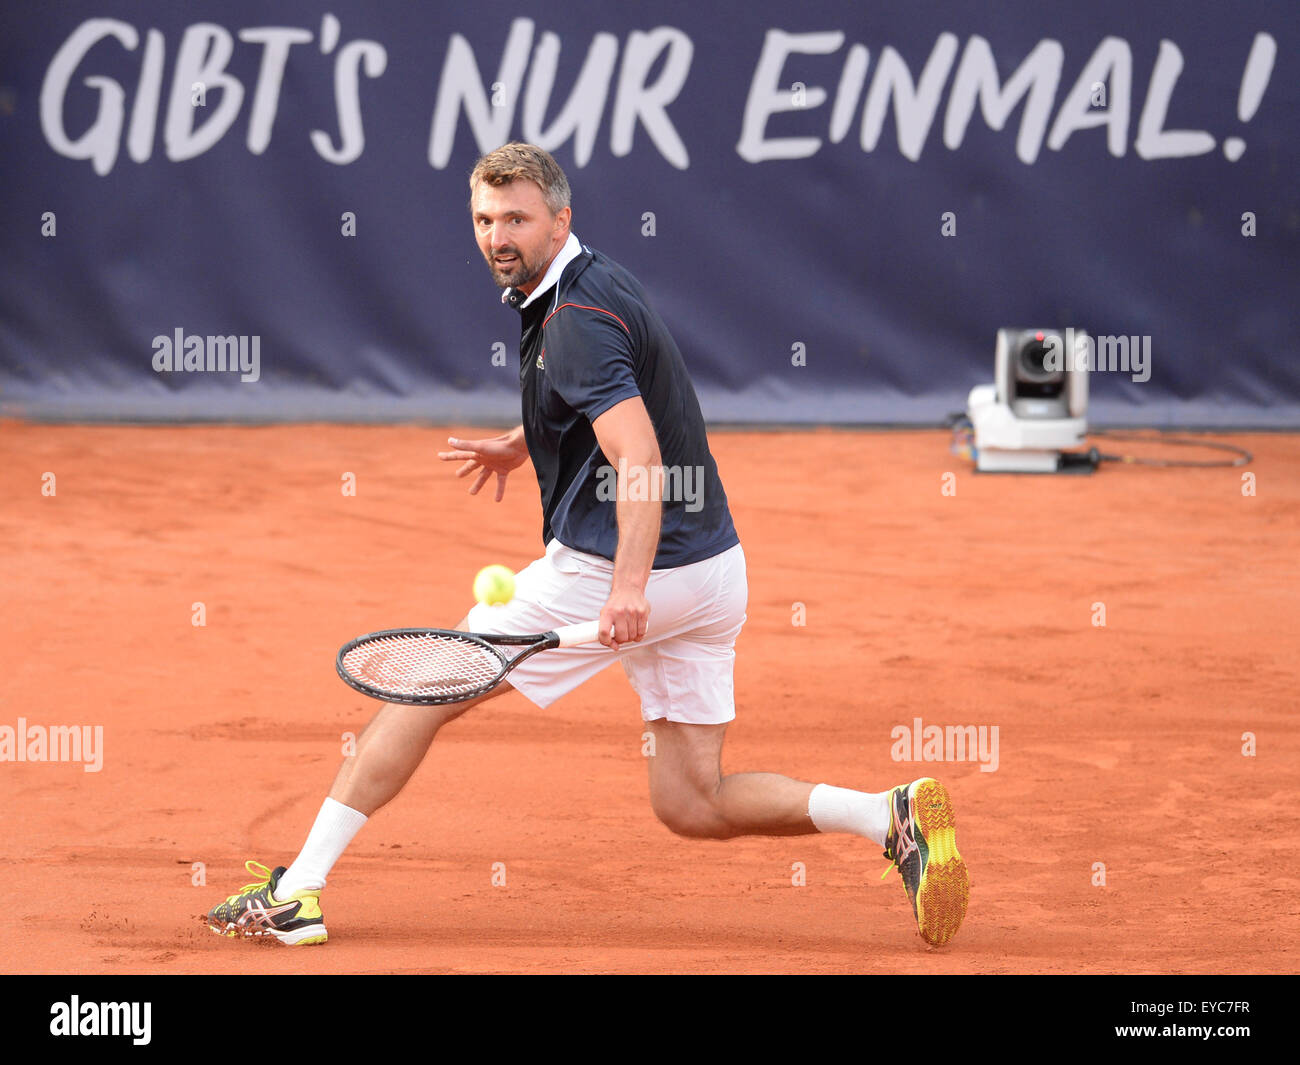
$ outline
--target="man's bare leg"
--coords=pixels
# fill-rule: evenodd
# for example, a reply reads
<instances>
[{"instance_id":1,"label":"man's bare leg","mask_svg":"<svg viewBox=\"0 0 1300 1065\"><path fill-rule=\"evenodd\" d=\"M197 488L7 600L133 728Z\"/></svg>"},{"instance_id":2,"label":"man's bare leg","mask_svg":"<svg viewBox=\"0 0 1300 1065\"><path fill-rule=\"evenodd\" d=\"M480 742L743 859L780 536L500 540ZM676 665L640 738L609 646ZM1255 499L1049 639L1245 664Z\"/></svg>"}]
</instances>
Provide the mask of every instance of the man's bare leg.
<instances>
[{"instance_id":1,"label":"man's bare leg","mask_svg":"<svg viewBox=\"0 0 1300 1065\"><path fill-rule=\"evenodd\" d=\"M344 759L300 853L278 882L275 894L281 899L300 891L316 891L324 886L327 874L368 818L402 790L422 761L441 727L477 705L514 689L506 682L484 695L448 706L411 706L389 703L382 704L358 739L356 753ZM468 620L463 618L456 628L463 630Z\"/></svg>"},{"instance_id":2,"label":"man's bare leg","mask_svg":"<svg viewBox=\"0 0 1300 1065\"><path fill-rule=\"evenodd\" d=\"M721 774L721 754L726 725L691 725L660 720L647 723L654 740L654 755L649 759L651 803L658 818L676 834L698 838L724 839L744 835L787 836L819 832L809 815L807 803L815 785L771 772Z\"/></svg>"},{"instance_id":3,"label":"man's bare leg","mask_svg":"<svg viewBox=\"0 0 1300 1065\"><path fill-rule=\"evenodd\" d=\"M823 784L814 785L771 773L721 774L721 751L726 725L694 725L659 720L648 724L655 742L650 762L650 797L657 817L676 834L697 838L726 839L744 835L785 836L824 832L848 832L884 846L897 867L922 938L933 945L942 945L952 939L964 919L969 895L969 875L954 842L952 806L945 787L929 777L875 795Z\"/></svg>"},{"instance_id":4,"label":"man's bare leg","mask_svg":"<svg viewBox=\"0 0 1300 1065\"><path fill-rule=\"evenodd\" d=\"M399 793L419 766L441 727L476 705L512 690L507 681L496 689L475 699L444 706L415 706L387 703L380 708L357 739L357 753L344 759L329 793L330 798L369 817Z\"/></svg>"}]
</instances>

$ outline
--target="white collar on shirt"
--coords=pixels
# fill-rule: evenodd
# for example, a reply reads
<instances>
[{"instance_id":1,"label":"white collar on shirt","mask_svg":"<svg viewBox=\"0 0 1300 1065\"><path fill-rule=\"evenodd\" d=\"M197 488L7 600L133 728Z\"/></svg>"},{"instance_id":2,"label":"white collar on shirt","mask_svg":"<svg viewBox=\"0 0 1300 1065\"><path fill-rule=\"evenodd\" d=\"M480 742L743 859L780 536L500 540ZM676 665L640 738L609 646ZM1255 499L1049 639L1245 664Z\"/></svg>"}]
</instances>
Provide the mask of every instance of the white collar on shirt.
<instances>
[{"instance_id":1,"label":"white collar on shirt","mask_svg":"<svg viewBox=\"0 0 1300 1065\"><path fill-rule=\"evenodd\" d=\"M556 255L539 285L533 290L519 307L524 308L528 306L551 288L556 285L565 267L582 252L582 244L571 231L566 242ZM501 295L502 303L506 301L511 289L505 289Z\"/></svg>"}]
</instances>

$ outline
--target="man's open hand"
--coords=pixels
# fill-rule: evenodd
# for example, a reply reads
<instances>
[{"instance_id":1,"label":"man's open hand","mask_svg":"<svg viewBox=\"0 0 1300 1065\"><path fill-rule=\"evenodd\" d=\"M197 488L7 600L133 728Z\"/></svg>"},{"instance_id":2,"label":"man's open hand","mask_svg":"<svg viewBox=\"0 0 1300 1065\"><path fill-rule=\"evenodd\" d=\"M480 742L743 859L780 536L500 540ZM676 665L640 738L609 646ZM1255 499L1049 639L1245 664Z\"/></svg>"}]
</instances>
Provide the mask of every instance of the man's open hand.
<instances>
[{"instance_id":1,"label":"man's open hand","mask_svg":"<svg viewBox=\"0 0 1300 1065\"><path fill-rule=\"evenodd\" d=\"M439 452L438 457L444 461L463 461L462 465L456 472L457 478L477 474L469 489L471 495L477 494L493 473L497 478L495 501L500 502L504 495L506 479L510 471L523 464L529 457L521 426L497 437L475 440L449 438L448 442L455 450Z\"/></svg>"}]
</instances>

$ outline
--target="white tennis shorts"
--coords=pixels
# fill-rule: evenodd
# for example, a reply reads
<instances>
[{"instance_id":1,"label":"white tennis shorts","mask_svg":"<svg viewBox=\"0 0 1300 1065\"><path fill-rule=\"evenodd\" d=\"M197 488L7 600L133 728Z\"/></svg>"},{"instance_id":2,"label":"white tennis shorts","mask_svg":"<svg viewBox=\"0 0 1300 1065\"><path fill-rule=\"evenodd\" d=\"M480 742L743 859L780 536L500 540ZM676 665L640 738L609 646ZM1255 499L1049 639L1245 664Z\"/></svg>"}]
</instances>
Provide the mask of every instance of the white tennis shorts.
<instances>
[{"instance_id":1,"label":"white tennis shorts","mask_svg":"<svg viewBox=\"0 0 1300 1065\"><path fill-rule=\"evenodd\" d=\"M618 652L599 644L545 651L520 664L509 676L507 682L543 709L616 661L621 663L641 701L642 719L718 725L734 719L734 644L746 618L747 586L745 559L739 543L715 557L680 567L652 571L644 593L651 606L646 637L638 643L624 644ZM613 570L611 561L572 549L552 539L544 555L517 574L515 596L508 605L475 605L468 614L469 632L524 634L551 631L561 626L595 620L610 595Z\"/></svg>"}]
</instances>

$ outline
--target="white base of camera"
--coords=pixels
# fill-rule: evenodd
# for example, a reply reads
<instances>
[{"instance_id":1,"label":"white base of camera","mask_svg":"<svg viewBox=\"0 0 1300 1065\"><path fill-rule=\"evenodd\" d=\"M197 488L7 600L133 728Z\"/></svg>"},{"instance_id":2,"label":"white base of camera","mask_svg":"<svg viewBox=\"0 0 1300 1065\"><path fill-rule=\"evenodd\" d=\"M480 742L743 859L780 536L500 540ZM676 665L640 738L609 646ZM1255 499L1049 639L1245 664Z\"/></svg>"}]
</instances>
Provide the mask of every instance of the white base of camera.
<instances>
[{"instance_id":1,"label":"white base of camera","mask_svg":"<svg viewBox=\"0 0 1300 1065\"><path fill-rule=\"evenodd\" d=\"M1085 441L1087 429L1085 417L1023 419L1013 412L1009 404L999 401L995 385L980 385L971 390L968 400L968 411L974 431L977 469L988 472L1055 472L1059 465L1062 450L1080 447Z\"/></svg>"}]
</instances>

